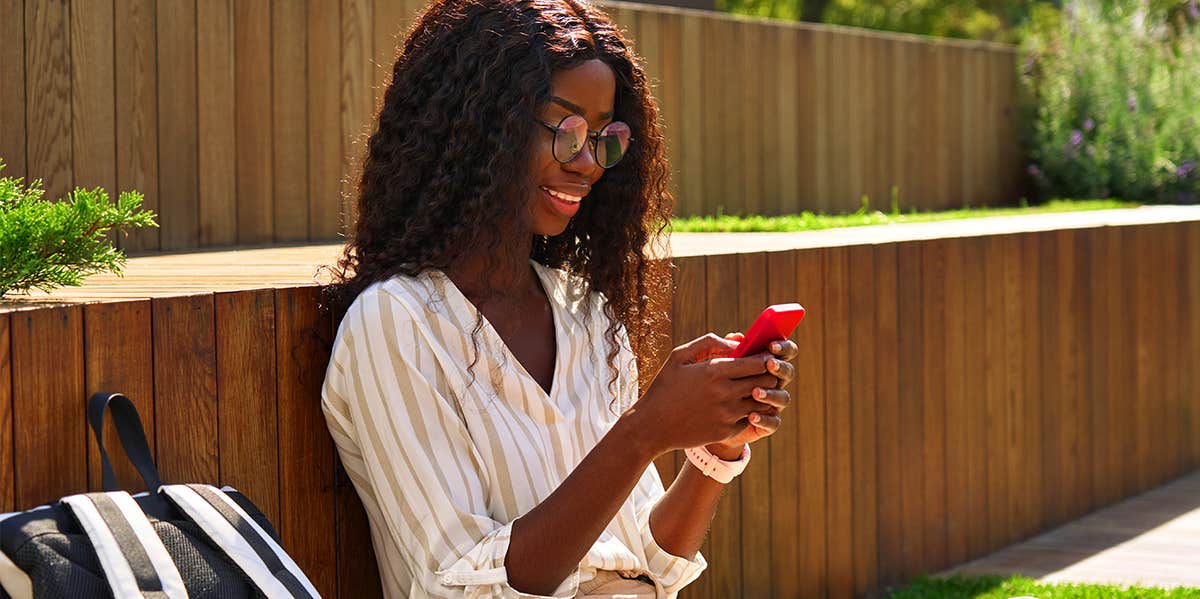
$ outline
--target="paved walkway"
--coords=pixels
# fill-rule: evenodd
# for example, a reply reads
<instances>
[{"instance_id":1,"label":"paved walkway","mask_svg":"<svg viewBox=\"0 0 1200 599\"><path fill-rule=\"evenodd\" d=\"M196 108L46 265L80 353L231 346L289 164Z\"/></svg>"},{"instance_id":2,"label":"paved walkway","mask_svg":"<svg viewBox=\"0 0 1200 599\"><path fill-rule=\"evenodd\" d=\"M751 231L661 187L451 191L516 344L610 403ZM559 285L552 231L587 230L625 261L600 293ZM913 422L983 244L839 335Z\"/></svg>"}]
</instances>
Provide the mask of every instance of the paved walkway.
<instances>
[{"instance_id":1,"label":"paved walkway","mask_svg":"<svg viewBox=\"0 0 1200 599\"><path fill-rule=\"evenodd\" d=\"M1047 582L1065 582L1123 584L1165 587L1183 586L1200 588L1200 470L1171 483L1089 515L1030 540L1013 545L980 559L943 573L947 575L957 573L975 575L989 574L1010 575L1019 574Z\"/></svg>"}]
</instances>

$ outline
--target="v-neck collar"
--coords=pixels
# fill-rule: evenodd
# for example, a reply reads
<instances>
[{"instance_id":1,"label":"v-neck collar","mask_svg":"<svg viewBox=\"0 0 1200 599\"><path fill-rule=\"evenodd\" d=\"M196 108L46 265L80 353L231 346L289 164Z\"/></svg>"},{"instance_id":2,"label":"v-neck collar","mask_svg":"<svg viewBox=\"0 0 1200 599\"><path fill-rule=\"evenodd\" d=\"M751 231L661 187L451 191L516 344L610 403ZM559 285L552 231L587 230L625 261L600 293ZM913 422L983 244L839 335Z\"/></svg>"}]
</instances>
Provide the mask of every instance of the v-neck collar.
<instances>
[{"instance_id":1,"label":"v-neck collar","mask_svg":"<svg viewBox=\"0 0 1200 599\"><path fill-rule=\"evenodd\" d=\"M554 293L558 288L548 280L551 275L548 268L531 258L530 263L549 302L554 326L555 346L554 368L550 381L550 391L545 390L534 376L530 374L523 363L519 360L489 320L457 286L446 274L438 270L438 275L445 281L452 294L465 306L472 319L478 318L483 321L483 328L503 350L505 359L513 364L516 371L522 376L545 398L549 399L554 397L560 385L559 380L562 374L561 356L565 353L563 324Z\"/></svg>"}]
</instances>

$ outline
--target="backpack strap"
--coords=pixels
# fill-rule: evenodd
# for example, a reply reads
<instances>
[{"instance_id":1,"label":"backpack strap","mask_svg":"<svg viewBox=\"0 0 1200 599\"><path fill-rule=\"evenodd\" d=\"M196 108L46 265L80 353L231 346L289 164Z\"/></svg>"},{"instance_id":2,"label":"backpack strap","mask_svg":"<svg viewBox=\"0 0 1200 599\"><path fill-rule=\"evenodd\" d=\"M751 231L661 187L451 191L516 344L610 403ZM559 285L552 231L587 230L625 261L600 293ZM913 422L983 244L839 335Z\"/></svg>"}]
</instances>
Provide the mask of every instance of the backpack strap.
<instances>
[{"instance_id":1,"label":"backpack strap","mask_svg":"<svg viewBox=\"0 0 1200 599\"><path fill-rule=\"evenodd\" d=\"M149 599L185 599L187 594L182 578L170 555L148 519L128 493L121 491L104 493L77 494L63 498L62 502L69 507L91 541L113 594L118 597L143 597Z\"/></svg>"},{"instance_id":2,"label":"backpack strap","mask_svg":"<svg viewBox=\"0 0 1200 599\"><path fill-rule=\"evenodd\" d=\"M301 570L282 548L235 502L223 492L209 485L189 484L174 484L161 486L161 491L190 519L202 529L213 543L225 553L269 599L288 599L292 598L319 599L319 594Z\"/></svg>"}]
</instances>

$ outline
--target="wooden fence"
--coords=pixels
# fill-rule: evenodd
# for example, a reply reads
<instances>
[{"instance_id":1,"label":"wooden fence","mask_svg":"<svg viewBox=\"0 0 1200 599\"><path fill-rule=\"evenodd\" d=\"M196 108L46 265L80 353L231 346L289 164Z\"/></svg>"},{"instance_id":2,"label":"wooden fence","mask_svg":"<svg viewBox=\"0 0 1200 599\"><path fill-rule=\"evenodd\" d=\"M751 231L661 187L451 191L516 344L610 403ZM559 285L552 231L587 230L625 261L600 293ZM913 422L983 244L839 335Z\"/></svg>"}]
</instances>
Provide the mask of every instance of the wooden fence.
<instances>
[{"instance_id":1,"label":"wooden fence","mask_svg":"<svg viewBox=\"0 0 1200 599\"><path fill-rule=\"evenodd\" d=\"M138 230L119 242L130 251L310 240L334 240L344 230L359 159L400 39L424 4L421 0L310 0L268 3L255 0L0 0L0 149L7 175L45 179L49 197L59 197L74 186L143 191L146 206L159 212L161 229ZM1015 51L1012 47L734 17L720 13L612 2L604 5L630 36L656 86L680 214L854 211L867 194L876 207L888 207L892 186L898 187L901 206L929 208L1013 201L1023 192L1015 108Z\"/></svg>"},{"instance_id":2,"label":"wooden fence","mask_svg":"<svg viewBox=\"0 0 1200 599\"><path fill-rule=\"evenodd\" d=\"M851 597L980 555L1200 467L1200 380L1192 367L1200 357L1200 221L679 258L673 314L674 341L741 329L768 303L800 300L810 311L794 336L801 349L782 430L755 447L754 463L726 492L703 550L712 567L684 593L684 598ZM379 593L362 507L339 469L317 400L334 325L316 311L316 286L252 290L4 311L0 307L0 439L0 508L24 509L99 485L97 455L85 424L84 401L94 390L122 390L140 406L164 481L216 481L242 489L278 527L288 548L325 596L368 597ZM668 454L656 462L668 483L683 461ZM119 478L137 489L133 471L120 459Z\"/></svg>"}]
</instances>

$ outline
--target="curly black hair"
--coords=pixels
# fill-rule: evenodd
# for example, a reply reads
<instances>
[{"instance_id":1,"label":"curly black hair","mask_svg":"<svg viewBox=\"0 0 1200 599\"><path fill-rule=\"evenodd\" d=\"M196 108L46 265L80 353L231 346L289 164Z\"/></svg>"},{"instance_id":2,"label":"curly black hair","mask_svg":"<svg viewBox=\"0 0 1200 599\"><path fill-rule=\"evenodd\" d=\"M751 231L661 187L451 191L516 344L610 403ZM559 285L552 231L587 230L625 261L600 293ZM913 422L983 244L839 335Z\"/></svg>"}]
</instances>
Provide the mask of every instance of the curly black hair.
<instances>
[{"instance_id":1,"label":"curly black hair","mask_svg":"<svg viewBox=\"0 0 1200 599\"><path fill-rule=\"evenodd\" d=\"M562 234L533 238L532 258L541 264L577 275L589 292L602 294L609 341L610 392L617 379L618 328L624 325L644 375L666 331L662 294L671 294L671 262L664 255L654 256L665 237L674 201L668 190L668 170L657 110L641 61L612 21L597 8L576 0L437 0L414 23L395 62L375 128L368 141L357 197L357 221L325 291L323 307L339 320L359 293L373 283L400 274L414 276L428 269L444 270L467 255L495 256L505 237L480 233L529 231L528 208L512 198L530 198L533 187L530 164L538 134L535 118L550 100L552 74L596 58L610 67L616 78L615 119L629 123L636 139L621 162L605 172Z\"/></svg>"}]
</instances>

